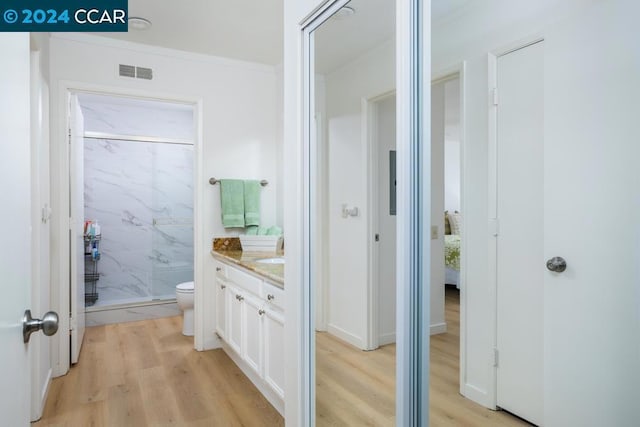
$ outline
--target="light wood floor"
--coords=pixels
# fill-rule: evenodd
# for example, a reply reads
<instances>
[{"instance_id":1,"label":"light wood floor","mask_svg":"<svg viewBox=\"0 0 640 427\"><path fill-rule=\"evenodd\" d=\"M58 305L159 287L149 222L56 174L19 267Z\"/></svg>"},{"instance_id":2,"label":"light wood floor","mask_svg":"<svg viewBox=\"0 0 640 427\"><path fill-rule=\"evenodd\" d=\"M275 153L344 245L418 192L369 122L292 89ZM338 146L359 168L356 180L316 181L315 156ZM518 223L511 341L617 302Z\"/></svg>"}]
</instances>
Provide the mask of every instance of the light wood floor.
<instances>
[{"instance_id":1,"label":"light wood floor","mask_svg":"<svg viewBox=\"0 0 640 427\"><path fill-rule=\"evenodd\" d=\"M100 426L118 427L169 426L283 426L283 419L221 349L198 353L192 349L192 339L181 336L181 317L168 318L87 328L79 363L65 376L53 380L43 418L34 426L62 426L77 427ZM395 345L385 346L375 351L363 352L327 334L317 334L317 426L393 426L395 421ZM447 333L431 337L431 426L515 426L528 424L508 414L487 410L460 396L458 390L459 330L459 296L456 290L448 289L446 295Z\"/></svg>"},{"instance_id":2,"label":"light wood floor","mask_svg":"<svg viewBox=\"0 0 640 427\"><path fill-rule=\"evenodd\" d=\"M374 351L364 352L326 333L318 333L316 337L317 359L317 393L316 409L318 426L395 426L395 345L384 346ZM430 395L430 425L435 427L458 426L525 426L529 424L507 413L488 410L462 397L459 392L459 291L447 288L446 293L446 309L447 333L431 336Z\"/></svg>"},{"instance_id":3,"label":"light wood floor","mask_svg":"<svg viewBox=\"0 0 640 427\"><path fill-rule=\"evenodd\" d=\"M176 426L283 426L284 420L222 350L199 352L193 351L193 339L181 336L181 317L168 318L87 328L79 363L65 376L53 380L43 417L35 426L66 426L73 427L106 426L112 427Z\"/></svg>"}]
</instances>

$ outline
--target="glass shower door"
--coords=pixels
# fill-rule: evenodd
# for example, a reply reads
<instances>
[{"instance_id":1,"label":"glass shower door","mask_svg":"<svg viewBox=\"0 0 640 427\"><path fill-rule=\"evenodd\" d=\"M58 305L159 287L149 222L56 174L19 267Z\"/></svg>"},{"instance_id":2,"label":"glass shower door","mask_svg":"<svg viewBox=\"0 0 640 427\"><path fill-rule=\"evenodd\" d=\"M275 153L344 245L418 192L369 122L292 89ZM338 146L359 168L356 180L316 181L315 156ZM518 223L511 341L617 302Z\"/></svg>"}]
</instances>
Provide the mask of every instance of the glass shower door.
<instances>
[{"instance_id":1,"label":"glass shower door","mask_svg":"<svg viewBox=\"0 0 640 427\"><path fill-rule=\"evenodd\" d=\"M151 299L157 300L175 299L175 288L177 284L193 280L194 258L193 240L194 236L193 225L194 210L193 205L194 180L193 167L193 145L166 143L152 143L151 147L152 155L152 206L149 207L152 212L152 247L149 256L152 264L151 273Z\"/></svg>"}]
</instances>

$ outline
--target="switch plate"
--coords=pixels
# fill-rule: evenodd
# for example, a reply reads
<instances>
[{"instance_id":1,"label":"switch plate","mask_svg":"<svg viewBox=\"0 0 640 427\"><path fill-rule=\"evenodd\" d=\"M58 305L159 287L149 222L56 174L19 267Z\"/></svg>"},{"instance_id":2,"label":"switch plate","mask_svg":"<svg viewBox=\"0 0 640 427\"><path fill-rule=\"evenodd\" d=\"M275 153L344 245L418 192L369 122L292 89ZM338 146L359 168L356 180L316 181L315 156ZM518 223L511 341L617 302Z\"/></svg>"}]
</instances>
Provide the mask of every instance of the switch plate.
<instances>
[{"instance_id":1,"label":"switch plate","mask_svg":"<svg viewBox=\"0 0 640 427\"><path fill-rule=\"evenodd\" d=\"M437 225L433 225L432 227L431 225L431 240L437 240L439 235L438 228L438 226Z\"/></svg>"}]
</instances>

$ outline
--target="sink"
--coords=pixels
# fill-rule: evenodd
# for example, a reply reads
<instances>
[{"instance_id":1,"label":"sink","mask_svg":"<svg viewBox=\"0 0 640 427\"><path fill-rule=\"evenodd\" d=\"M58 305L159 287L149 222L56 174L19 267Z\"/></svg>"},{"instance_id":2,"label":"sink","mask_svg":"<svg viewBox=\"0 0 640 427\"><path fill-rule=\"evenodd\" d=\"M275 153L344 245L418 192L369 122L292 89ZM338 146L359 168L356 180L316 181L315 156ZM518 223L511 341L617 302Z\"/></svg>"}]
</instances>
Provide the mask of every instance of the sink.
<instances>
[{"instance_id":1,"label":"sink","mask_svg":"<svg viewBox=\"0 0 640 427\"><path fill-rule=\"evenodd\" d=\"M256 260L257 263L268 264L278 265L282 265L285 264L285 259L281 257L271 257L273 258L268 258L260 259Z\"/></svg>"}]
</instances>

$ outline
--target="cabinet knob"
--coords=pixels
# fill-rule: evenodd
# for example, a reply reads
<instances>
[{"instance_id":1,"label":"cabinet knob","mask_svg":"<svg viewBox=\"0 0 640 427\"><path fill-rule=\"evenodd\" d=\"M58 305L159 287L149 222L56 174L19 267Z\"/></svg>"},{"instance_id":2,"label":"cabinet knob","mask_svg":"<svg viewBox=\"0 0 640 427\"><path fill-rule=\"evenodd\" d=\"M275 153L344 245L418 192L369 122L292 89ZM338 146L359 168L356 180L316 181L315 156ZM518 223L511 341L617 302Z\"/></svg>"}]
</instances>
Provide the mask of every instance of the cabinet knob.
<instances>
[{"instance_id":1,"label":"cabinet knob","mask_svg":"<svg viewBox=\"0 0 640 427\"><path fill-rule=\"evenodd\" d=\"M224 290L225 288L226 290L226 285L220 285L220 288Z\"/></svg>"},{"instance_id":2,"label":"cabinet knob","mask_svg":"<svg viewBox=\"0 0 640 427\"><path fill-rule=\"evenodd\" d=\"M222 268L220 267L216 267L216 271L218 272L222 271Z\"/></svg>"},{"instance_id":3,"label":"cabinet knob","mask_svg":"<svg viewBox=\"0 0 640 427\"><path fill-rule=\"evenodd\" d=\"M267 297L268 300L270 301L276 298L275 297L275 296L271 294L268 294Z\"/></svg>"},{"instance_id":4,"label":"cabinet knob","mask_svg":"<svg viewBox=\"0 0 640 427\"><path fill-rule=\"evenodd\" d=\"M260 315L264 315L265 311L266 310L261 309L259 311L258 309L258 314Z\"/></svg>"},{"instance_id":5,"label":"cabinet knob","mask_svg":"<svg viewBox=\"0 0 640 427\"><path fill-rule=\"evenodd\" d=\"M239 301L243 301L244 299L245 298L239 295L236 295L236 299Z\"/></svg>"}]
</instances>

